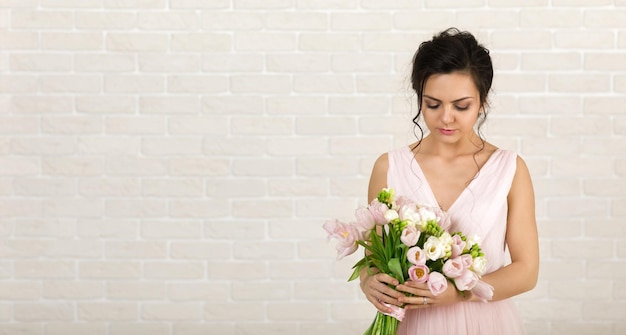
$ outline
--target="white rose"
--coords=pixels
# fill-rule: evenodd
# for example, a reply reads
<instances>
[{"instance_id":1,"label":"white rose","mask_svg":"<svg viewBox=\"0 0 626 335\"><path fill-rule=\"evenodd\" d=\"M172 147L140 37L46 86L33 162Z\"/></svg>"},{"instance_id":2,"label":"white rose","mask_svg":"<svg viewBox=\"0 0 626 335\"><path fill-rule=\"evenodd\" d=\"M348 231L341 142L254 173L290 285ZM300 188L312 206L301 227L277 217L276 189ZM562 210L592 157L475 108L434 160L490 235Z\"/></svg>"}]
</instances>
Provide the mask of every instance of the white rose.
<instances>
[{"instance_id":1,"label":"white rose","mask_svg":"<svg viewBox=\"0 0 626 335\"><path fill-rule=\"evenodd\" d=\"M415 209L413 206L403 206L400 210L400 216L403 220L407 220L409 225L414 226L419 222L421 218L419 214Z\"/></svg>"},{"instance_id":2,"label":"white rose","mask_svg":"<svg viewBox=\"0 0 626 335\"><path fill-rule=\"evenodd\" d=\"M436 220L437 218L436 214L432 211L424 207L420 207L418 211L420 215L422 221L427 221Z\"/></svg>"},{"instance_id":3,"label":"white rose","mask_svg":"<svg viewBox=\"0 0 626 335\"><path fill-rule=\"evenodd\" d=\"M390 209L384 213L384 217L387 222L390 222L394 220L399 218L398 212L396 210Z\"/></svg>"},{"instance_id":4,"label":"white rose","mask_svg":"<svg viewBox=\"0 0 626 335\"><path fill-rule=\"evenodd\" d=\"M480 256L473 259L473 262L471 266L471 269L480 276L481 276L486 272L487 264L487 259L484 257Z\"/></svg>"},{"instance_id":5,"label":"white rose","mask_svg":"<svg viewBox=\"0 0 626 335\"><path fill-rule=\"evenodd\" d=\"M475 244L481 243L480 242L480 238L476 235L472 235L467 237L466 245L466 249L468 249L468 250Z\"/></svg>"},{"instance_id":6,"label":"white rose","mask_svg":"<svg viewBox=\"0 0 626 335\"><path fill-rule=\"evenodd\" d=\"M441 258L445 256L445 250L444 246L436 236L430 236L424 244L423 250L427 258L434 261Z\"/></svg>"}]
</instances>

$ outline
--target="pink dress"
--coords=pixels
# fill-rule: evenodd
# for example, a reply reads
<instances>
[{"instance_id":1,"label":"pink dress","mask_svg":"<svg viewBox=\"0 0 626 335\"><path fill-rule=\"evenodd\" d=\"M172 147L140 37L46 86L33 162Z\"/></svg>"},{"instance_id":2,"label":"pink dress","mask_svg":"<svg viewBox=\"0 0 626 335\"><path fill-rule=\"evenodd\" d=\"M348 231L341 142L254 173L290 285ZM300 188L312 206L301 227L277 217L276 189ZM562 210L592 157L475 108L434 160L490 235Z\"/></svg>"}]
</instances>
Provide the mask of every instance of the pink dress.
<instances>
[{"instance_id":1,"label":"pink dress","mask_svg":"<svg viewBox=\"0 0 626 335\"><path fill-rule=\"evenodd\" d=\"M506 261L505 246L505 236L507 220L507 198L515 172L517 155L511 151L498 149L491 156L477 175L455 201L448 210L451 220L451 231L461 231L467 235L478 235L481 239L481 247L488 261L487 273L492 272L504 266ZM525 334L523 323L513 302L508 299L491 302L466 302L408 311L398 330L398 335L409 335L450 334L454 335L471 334L505 334L510 335ZM438 206L434 195L422 171L409 147L403 147L388 152L389 167L387 178L388 187L394 188L397 196L406 196L419 204Z\"/></svg>"}]
</instances>

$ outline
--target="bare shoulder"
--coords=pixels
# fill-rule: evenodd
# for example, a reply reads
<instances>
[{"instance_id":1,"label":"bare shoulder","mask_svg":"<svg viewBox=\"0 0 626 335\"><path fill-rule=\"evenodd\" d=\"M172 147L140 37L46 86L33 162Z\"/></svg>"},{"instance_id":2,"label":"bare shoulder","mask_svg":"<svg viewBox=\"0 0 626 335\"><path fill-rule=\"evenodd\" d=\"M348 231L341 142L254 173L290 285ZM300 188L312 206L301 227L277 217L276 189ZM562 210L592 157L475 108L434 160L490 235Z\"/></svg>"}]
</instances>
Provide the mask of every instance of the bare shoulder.
<instances>
[{"instance_id":1,"label":"bare shoulder","mask_svg":"<svg viewBox=\"0 0 626 335\"><path fill-rule=\"evenodd\" d=\"M370 178L368 190L368 201L372 202L371 201L378 196L377 195L380 190L387 187L387 174L389 166L388 155L386 152L377 158L374 164Z\"/></svg>"}]
</instances>

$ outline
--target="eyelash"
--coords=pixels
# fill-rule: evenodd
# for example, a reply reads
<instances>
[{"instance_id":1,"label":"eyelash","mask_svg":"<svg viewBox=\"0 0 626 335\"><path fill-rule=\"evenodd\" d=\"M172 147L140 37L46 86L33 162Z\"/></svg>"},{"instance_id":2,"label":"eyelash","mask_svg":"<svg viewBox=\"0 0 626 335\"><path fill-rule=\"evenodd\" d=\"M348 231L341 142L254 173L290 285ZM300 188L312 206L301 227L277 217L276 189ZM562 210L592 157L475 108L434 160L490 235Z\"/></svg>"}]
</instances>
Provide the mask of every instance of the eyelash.
<instances>
[{"instance_id":1,"label":"eyelash","mask_svg":"<svg viewBox=\"0 0 626 335\"><path fill-rule=\"evenodd\" d=\"M454 106L459 111L465 111L469 109L469 106L465 107ZM435 109L439 108L440 105L428 105L427 103L426 107L429 109Z\"/></svg>"}]
</instances>

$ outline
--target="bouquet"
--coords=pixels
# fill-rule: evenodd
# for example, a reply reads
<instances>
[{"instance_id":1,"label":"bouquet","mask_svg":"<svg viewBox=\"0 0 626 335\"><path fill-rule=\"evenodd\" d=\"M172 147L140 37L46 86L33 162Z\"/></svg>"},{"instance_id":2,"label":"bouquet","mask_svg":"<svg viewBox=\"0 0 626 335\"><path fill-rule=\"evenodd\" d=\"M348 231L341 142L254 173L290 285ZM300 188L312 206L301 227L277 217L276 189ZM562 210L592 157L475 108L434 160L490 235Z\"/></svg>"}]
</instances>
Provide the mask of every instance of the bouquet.
<instances>
[{"instance_id":1,"label":"bouquet","mask_svg":"<svg viewBox=\"0 0 626 335\"><path fill-rule=\"evenodd\" d=\"M468 237L460 232L449 233L450 220L446 213L438 208L423 206L401 197L396 200L393 189L383 189L368 207L362 206L355 211L356 221L347 223L334 219L326 222L322 227L327 231L329 239L335 239L339 242L336 246L338 260L353 253L361 246L365 249L365 256L354 265L349 281L356 279L364 268L377 268L379 272L392 276L400 283L410 280L421 283L426 283L433 295L438 295L446 290L450 281L463 294L470 292L484 301L491 300L494 288L480 280L486 269L487 261L479 245L477 237ZM404 309L397 306L390 306L393 312L388 315L377 311L375 319L364 334L396 334L398 325L404 316Z\"/></svg>"}]
</instances>

